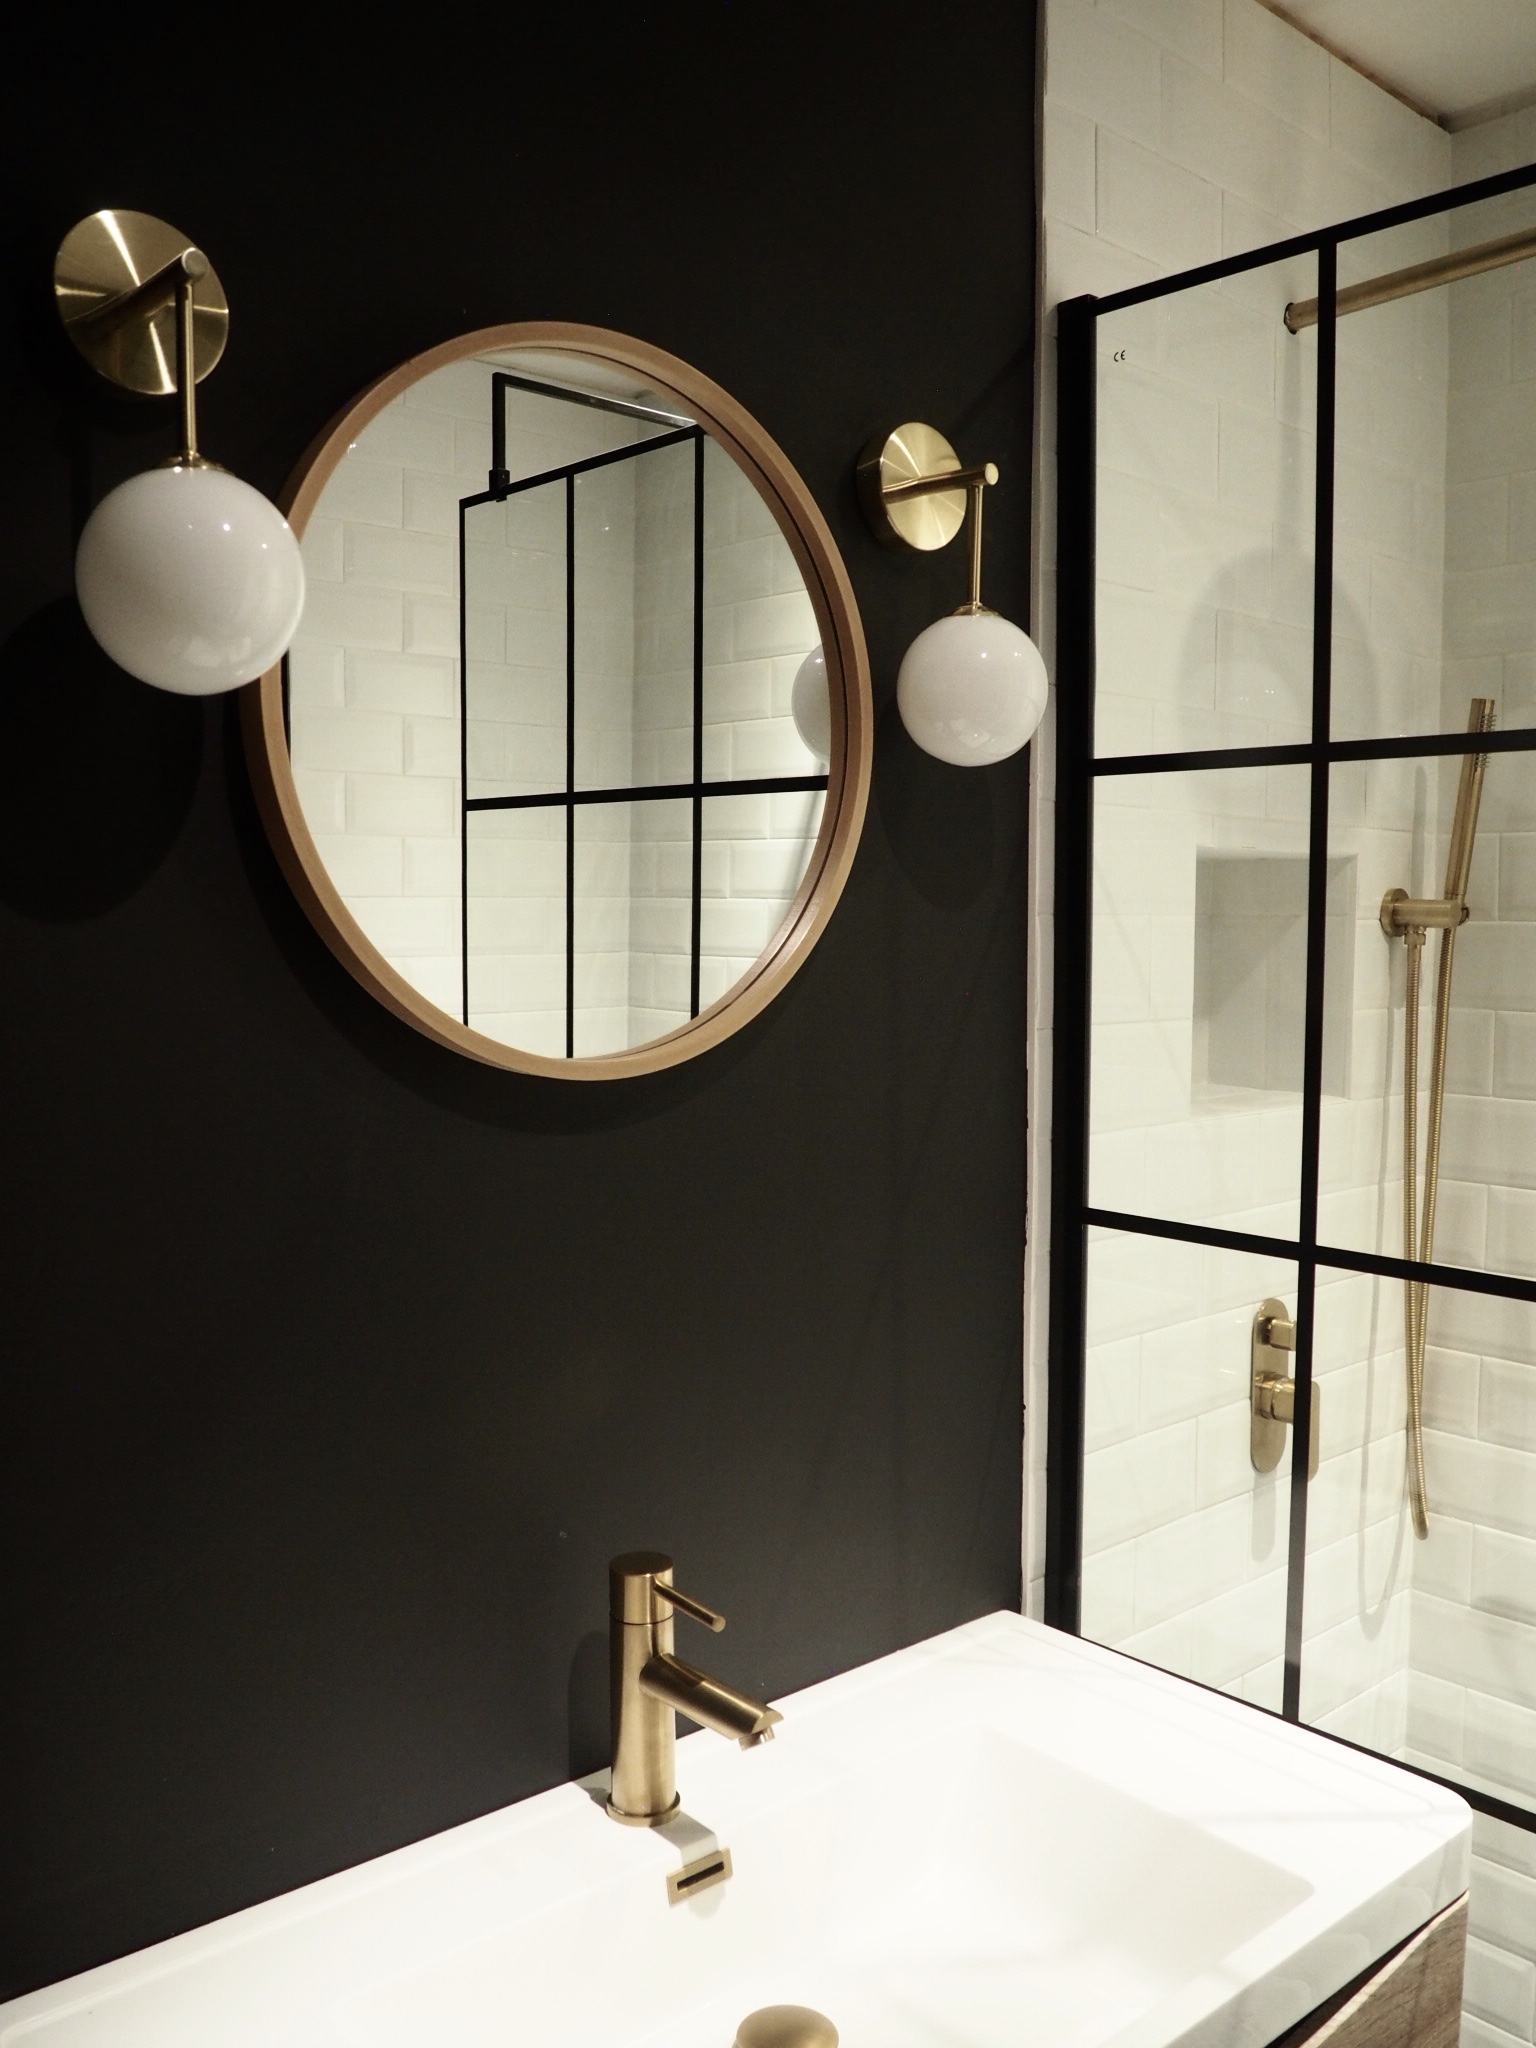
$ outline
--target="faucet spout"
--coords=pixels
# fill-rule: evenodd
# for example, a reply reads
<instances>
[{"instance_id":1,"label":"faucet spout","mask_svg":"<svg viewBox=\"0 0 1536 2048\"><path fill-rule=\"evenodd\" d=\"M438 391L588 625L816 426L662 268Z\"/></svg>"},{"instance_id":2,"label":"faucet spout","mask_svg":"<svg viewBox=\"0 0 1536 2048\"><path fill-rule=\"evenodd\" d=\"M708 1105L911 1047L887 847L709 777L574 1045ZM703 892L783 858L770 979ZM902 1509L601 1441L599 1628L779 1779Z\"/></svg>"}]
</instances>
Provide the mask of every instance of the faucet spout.
<instances>
[{"instance_id":1,"label":"faucet spout","mask_svg":"<svg viewBox=\"0 0 1536 2048\"><path fill-rule=\"evenodd\" d=\"M724 1627L724 1617L672 1587L672 1558L657 1552L636 1552L613 1559L610 1568L610 1678L613 1749L612 1776L607 1811L615 1819L630 1825L656 1826L670 1818L679 1805L675 1782L675 1716L679 1712L749 1749L767 1742L782 1717L775 1708L677 1658L673 1653L674 1619L679 1611L716 1630Z\"/></svg>"},{"instance_id":2,"label":"faucet spout","mask_svg":"<svg viewBox=\"0 0 1536 2048\"><path fill-rule=\"evenodd\" d=\"M774 1727L783 1717L776 1709L666 1653L654 1654L642 1668L639 1683L644 1693L720 1734L734 1740L745 1750L772 1740Z\"/></svg>"}]
</instances>

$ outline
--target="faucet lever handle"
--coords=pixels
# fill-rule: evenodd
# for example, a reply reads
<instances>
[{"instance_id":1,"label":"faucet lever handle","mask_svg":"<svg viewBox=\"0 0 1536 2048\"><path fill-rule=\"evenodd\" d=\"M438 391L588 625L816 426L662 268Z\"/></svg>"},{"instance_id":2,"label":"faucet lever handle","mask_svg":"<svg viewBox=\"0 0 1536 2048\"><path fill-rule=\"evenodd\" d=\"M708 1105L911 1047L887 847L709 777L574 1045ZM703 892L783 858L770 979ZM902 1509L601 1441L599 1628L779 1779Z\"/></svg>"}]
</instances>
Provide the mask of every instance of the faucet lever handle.
<instances>
[{"instance_id":1,"label":"faucet lever handle","mask_svg":"<svg viewBox=\"0 0 1536 2048\"><path fill-rule=\"evenodd\" d=\"M679 1591L671 1585L653 1581L654 1594L659 1598L667 1600L672 1606L717 1633L726 1627L726 1618L706 1605Z\"/></svg>"}]
</instances>

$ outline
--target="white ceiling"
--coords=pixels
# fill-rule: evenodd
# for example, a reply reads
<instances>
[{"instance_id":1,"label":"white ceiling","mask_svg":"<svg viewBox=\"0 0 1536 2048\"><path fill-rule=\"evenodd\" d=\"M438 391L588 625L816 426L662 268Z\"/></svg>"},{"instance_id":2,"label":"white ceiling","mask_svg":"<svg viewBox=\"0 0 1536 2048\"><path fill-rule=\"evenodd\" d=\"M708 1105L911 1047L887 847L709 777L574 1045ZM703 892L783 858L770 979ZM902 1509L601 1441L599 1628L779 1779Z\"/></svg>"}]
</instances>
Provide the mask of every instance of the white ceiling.
<instances>
[{"instance_id":1,"label":"white ceiling","mask_svg":"<svg viewBox=\"0 0 1536 2048\"><path fill-rule=\"evenodd\" d=\"M1536 0L1273 0L1274 9L1309 29L1354 62L1452 126L1484 110L1492 112L1536 92Z\"/></svg>"}]
</instances>

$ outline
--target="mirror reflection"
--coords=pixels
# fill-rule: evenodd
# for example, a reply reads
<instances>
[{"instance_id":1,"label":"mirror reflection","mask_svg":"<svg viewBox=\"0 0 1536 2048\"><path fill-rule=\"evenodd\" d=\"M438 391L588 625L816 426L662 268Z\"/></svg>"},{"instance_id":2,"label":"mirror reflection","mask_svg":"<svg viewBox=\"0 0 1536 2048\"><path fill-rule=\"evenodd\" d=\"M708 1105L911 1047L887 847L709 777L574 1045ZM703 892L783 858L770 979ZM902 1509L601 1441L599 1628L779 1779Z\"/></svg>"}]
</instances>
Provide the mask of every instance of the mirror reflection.
<instances>
[{"instance_id":1,"label":"mirror reflection","mask_svg":"<svg viewBox=\"0 0 1536 2048\"><path fill-rule=\"evenodd\" d=\"M558 1059L615 1054L682 1029L752 972L795 907L822 833L831 713L812 598L774 513L730 454L666 395L590 358L520 349L454 362L419 379L360 430L326 483L301 538L310 593L287 666L287 721L294 779L305 819L330 878L371 943L430 1003L504 1045Z\"/></svg>"}]
</instances>

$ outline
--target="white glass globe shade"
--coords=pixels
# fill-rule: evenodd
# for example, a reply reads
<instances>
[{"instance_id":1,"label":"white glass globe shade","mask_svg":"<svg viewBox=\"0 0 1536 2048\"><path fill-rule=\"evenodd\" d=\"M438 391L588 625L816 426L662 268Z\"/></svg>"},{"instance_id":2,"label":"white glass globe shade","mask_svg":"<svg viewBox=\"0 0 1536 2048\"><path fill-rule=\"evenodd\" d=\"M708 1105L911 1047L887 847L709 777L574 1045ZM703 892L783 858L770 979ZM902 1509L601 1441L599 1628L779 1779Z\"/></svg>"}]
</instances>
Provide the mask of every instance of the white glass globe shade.
<instances>
[{"instance_id":1,"label":"white glass globe shade","mask_svg":"<svg viewBox=\"0 0 1536 2048\"><path fill-rule=\"evenodd\" d=\"M910 646L898 672L897 702L905 728L920 747L941 760L967 767L998 762L1018 751L1036 731L1047 703L1047 681L1042 657L1032 641L1015 625L994 613L948 615L926 628Z\"/></svg>"},{"instance_id":2,"label":"white glass globe shade","mask_svg":"<svg viewBox=\"0 0 1536 2048\"><path fill-rule=\"evenodd\" d=\"M208 695L230 690L262 675L286 651L302 612L305 584L299 545L281 512L251 486L217 468L177 466L137 474L111 492L93 512L78 543L75 586L86 623L98 643L119 666L146 683L181 694Z\"/></svg>"},{"instance_id":3,"label":"white glass globe shade","mask_svg":"<svg viewBox=\"0 0 1536 2048\"><path fill-rule=\"evenodd\" d=\"M791 715L800 738L808 752L823 763L831 761L831 704L823 649L819 644L802 662L795 676L791 692Z\"/></svg>"}]
</instances>

